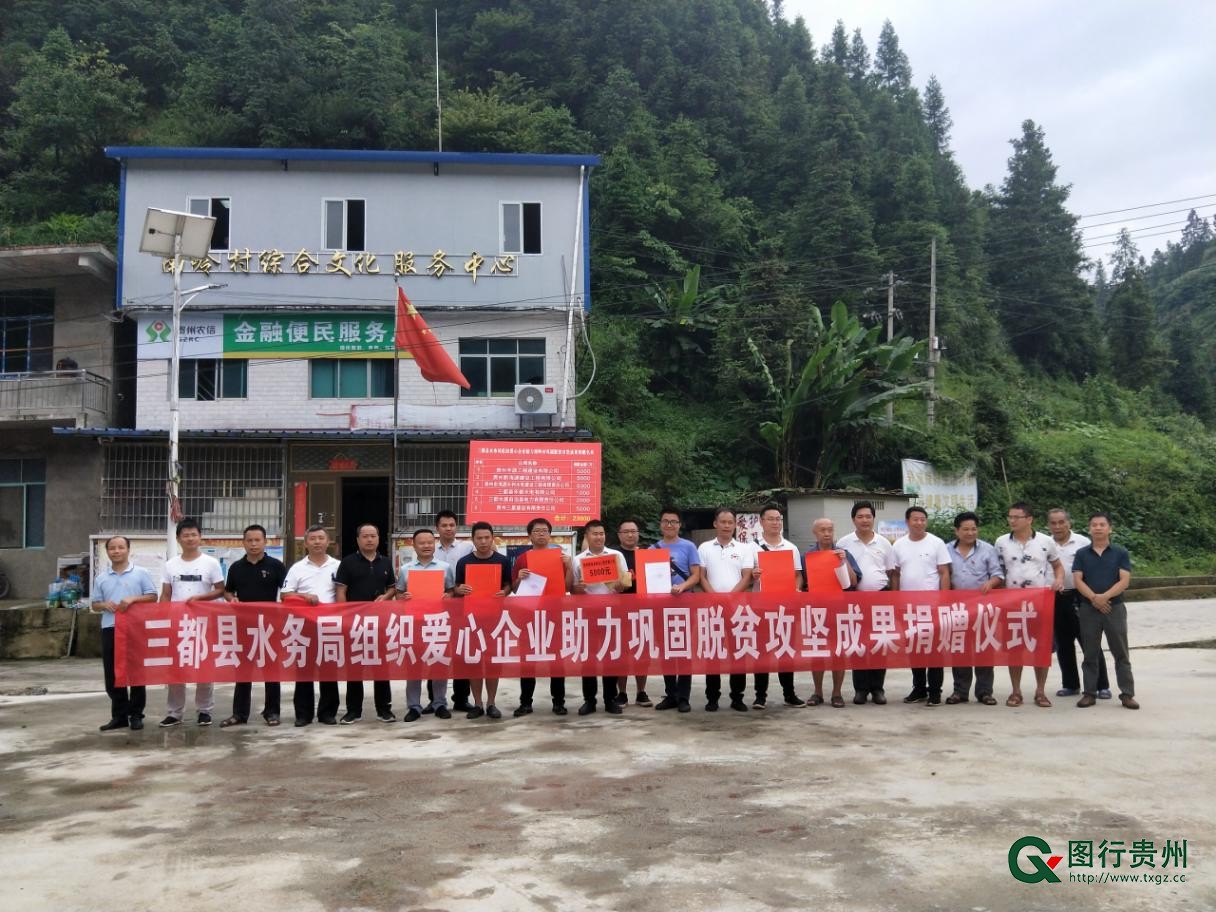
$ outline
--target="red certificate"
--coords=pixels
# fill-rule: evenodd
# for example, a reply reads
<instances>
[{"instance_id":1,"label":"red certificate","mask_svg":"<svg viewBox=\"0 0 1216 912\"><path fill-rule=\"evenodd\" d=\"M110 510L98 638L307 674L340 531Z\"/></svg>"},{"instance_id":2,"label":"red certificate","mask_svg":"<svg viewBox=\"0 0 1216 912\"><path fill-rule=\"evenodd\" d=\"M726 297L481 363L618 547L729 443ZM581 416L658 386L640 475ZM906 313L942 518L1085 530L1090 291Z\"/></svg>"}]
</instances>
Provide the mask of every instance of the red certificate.
<instances>
[{"instance_id":1,"label":"red certificate","mask_svg":"<svg viewBox=\"0 0 1216 912\"><path fill-rule=\"evenodd\" d=\"M619 570L616 556L608 554L583 558L580 563L582 580L585 584L606 583L616 582L619 578Z\"/></svg>"},{"instance_id":2,"label":"red certificate","mask_svg":"<svg viewBox=\"0 0 1216 912\"><path fill-rule=\"evenodd\" d=\"M444 593L445 572L441 570L427 570L411 569L408 574L406 580L407 590L414 599L441 599Z\"/></svg>"},{"instance_id":3,"label":"red certificate","mask_svg":"<svg viewBox=\"0 0 1216 912\"><path fill-rule=\"evenodd\" d=\"M770 593L791 593L796 591L796 571L794 561L794 553L790 551L771 551L759 550L758 555L758 565L760 572L760 580L761 592Z\"/></svg>"},{"instance_id":4,"label":"red certificate","mask_svg":"<svg viewBox=\"0 0 1216 912\"><path fill-rule=\"evenodd\" d=\"M471 564L466 564L465 573L465 584L471 587L472 591L469 597L486 597L495 595L503 589L502 582L502 567L498 564Z\"/></svg>"}]
</instances>

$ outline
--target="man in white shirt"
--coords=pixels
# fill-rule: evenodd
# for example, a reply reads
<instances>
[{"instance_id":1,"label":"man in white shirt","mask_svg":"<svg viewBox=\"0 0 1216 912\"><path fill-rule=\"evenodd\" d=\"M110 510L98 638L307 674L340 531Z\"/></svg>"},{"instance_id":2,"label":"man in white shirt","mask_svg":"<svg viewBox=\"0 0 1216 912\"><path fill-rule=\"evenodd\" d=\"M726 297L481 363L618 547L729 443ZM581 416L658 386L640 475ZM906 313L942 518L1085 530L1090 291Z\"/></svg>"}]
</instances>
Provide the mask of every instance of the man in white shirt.
<instances>
[{"instance_id":1,"label":"man in white shirt","mask_svg":"<svg viewBox=\"0 0 1216 912\"><path fill-rule=\"evenodd\" d=\"M753 591L760 591L760 552L790 552L795 570L795 588L799 591L804 590L804 578L801 552L796 545L784 537L783 516L780 507L775 504L768 504L760 511L761 539L754 547L757 562L753 569ZM794 672L778 672L778 679L783 691L784 701L787 705L800 707L805 705L805 701L798 697L794 688ZM769 672L757 672L754 676L755 699L753 703L753 709L762 709L766 707L769 678Z\"/></svg>"},{"instance_id":2,"label":"man in white shirt","mask_svg":"<svg viewBox=\"0 0 1216 912\"><path fill-rule=\"evenodd\" d=\"M473 552L475 547L469 539L457 540L458 516L451 510L441 510L436 516L436 527L438 535L435 551L435 559L442 561L455 570L460 559ZM452 703L451 707L452 711L468 712L472 706L469 702L470 690L470 683L468 679L453 679L451 693ZM433 703L435 699L433 682L427 681L427 699ZM429 705L423 712L427 712Z\"/></svg>"},{"instance_id":3,"label":"man in white shirt","mask_svg":"<svg viewBox=\"0 0 1216 912\"><path fill-rule=\"evenodd\" d=\"M336 585L335 578L340 562L328 553L329 541L326 529L321 525L313 525L306 530L305 539L306 555L289 568L283 590L284 596L299 595L311 605L332 604L336 601ZM339 706L339 693L337 681L321 682L319 701L315 703L316 717L323 724L336 725ZM293 698L296 728L305 726L313 722L315 696L313 682L297 682Z\"/></svg>"},{"instance_id":4,"label":"man in white shirt","mask_svg":"<svg viewBox=\"0 0 1216 912\"><path fill-rule=\"evenodd\" d=\"M1058 593L1064 588L1063 569L1058 547L1053 538L1033 529L1034 514L1031 507L1023 502L1016 502L1008 509L1007 518L1011 532L998 538L995 545L1005 570L1005 584L1008 589L1048 587ZM1023 701L1021 686L1022 666L1010 666L1011 692L1005 703L1008 707L1022 706ZM1035 705L1046 708L1052 705L1044 690L1049 668L1035 667L1036 686L1034 698Z\"/></svg>"},{"instance_id":5,"label":"man in white shirt","mask_svg":"<svg viewBox=\"0 0 1216 912\"><path fill-rule=\"evenodd\" d=\"M943 540L927 531L927 510L918 506L911 506L904 512L909 532L892 545L894 567L891 577L892 588L902 591L933 591L951 588L951 558ZM940 705L944 673L944 667L913 668L913 689L904 699L905 704L926 701L929 706Z\"/></svg>"},{"instance_id":6,"label":"man in white shirt","mask_svg":"<svg viewBox=\"0 0 1216 912\"><path fill-rule=\"evenodd\" d=\"M707 592L745 592L750 589L756 560L752 544L735 540L736 516L731 508L718 508L714 517L715 538L701 544L697 550L702 569L701 587ZM747 674L733 673L729 675L730 705L733 710L744 712L750 710L744 699ZM721 694L721 675L706 675L706 711L718 711Z\"/></svg>"},{"instance_id":7,"label":"man in white shirt","mask_svg":"<svg viewBox=\"0 0 1216 912\"><path fill-rule=\"evenodd\" d=\"M592 519L583 528L584 550L573 558L573 580L572 591L576 594L602 595L621 592L625 585L624 579L628 569L623 552L606 547L606 526L600 519ZM617 577L613 581L586 583L583 577L583 562L590 558L610 557L614 559ZM597 678L592 675L582 677L582 688L584 700L577 713L582 717L597 710ZM617 676L603 676L603 685L605 710L611 714L622 714L622 709L617 699Z\"/></svg>"},{"instance_id":8,"label":"man in white shirt","mask_svg":"<svg viewBox=\"0 0 1216 912\"><path fill-rule=\"evenodd\" d=\"M1072 574L1073 560L1078 550L1091 543L1088 537L1071 529L1070 514L1062 508L1053 508L1047 512L1048 528L1059 552L1064 575L1064 588L1055 594L1054 631L1057 659L1060 668L1062 686L1057 692L1058 697L1075 696L1080 693L1081 683L1076 654L1077 645L1081 642L1078 614L1078 597ZM1104 655L1099 652L1098 685L1097 697L1102 700L1112 698Z\"/></svg>"},{"instance_id":9,"label":"man in white shirt","mask_svg":"<svg viewBox=\"0 0 1216 912\"><path fill-rule=\"evenodd\" d=\"M197 521L190 518L183 518L176 526L176 536L182 554L165 562L160 601L165 602L177 602L211 600L222 597L224 589L224 574L218 559L201 553L201 530ZM186 684L172 684L168 686L166 717L160 723L160 727L171 727L181 724L186 700ZM195 683L195 703L198 725L211 726L214 707L214 683Z\"/></svg>"},{"instance_id":10,"label":"man in white shirt","mask_svg":"<svg viewBox=\"0 0 1216 912\"><path fill-rule=\"evenodd\" d=\"M858 501L852 506L851 515L855 531L838 540L837 545L852 555L860 571L858 591L882 591L891 587L890 574L894 569L894 557L891 543L884 537L876 534L874 530L876 515L873 505L868 501ZM886 669L863 669L852 671L852 678L855 694L853 700L855 704L864 704L868 695L879 706L887 703L884 690Z\"/></svg>"}]
</instances>

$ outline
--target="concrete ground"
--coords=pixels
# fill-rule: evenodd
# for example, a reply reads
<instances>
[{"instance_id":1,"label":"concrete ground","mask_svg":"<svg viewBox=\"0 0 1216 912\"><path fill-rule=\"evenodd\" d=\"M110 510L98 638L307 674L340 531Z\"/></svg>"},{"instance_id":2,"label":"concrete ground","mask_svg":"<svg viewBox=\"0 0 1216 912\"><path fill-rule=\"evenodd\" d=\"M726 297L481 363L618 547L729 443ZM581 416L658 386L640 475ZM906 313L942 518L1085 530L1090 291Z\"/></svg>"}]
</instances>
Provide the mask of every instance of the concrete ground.
<instances>
[{"instance_id":1,"label":"concrete ground","mask_svg":"<svg viewBox=\"0 0 1216 912\"><path fill-rule=\"evenodd\" d=\"M98 660L0 662L0 908L7 910L480 910L923 910L1216 910L1216 781L1216 649L1164 647L1216 639L1216 601L1138 603L1130 607L1139 713L1107 700L1084 712L1062 697L1054 708L902 705L911 673L888 674L889 706L772 708L764 712L660 713L630 705L623 716L576 717L578 681L570 680L571 715L559 718L538 698L536 715L513 721L517 684L504 681L505 720L378 724L369 704L356 727L198 728L157 729L164 688L150 692L149 727L141 733L97 734L109 715ZM1161 872L1160 847L1168 840L1187 840L1187 883L1071 883L1068 841L1154 841L1158 867L1132 869L1126 854L1119 873ZM1023 884L1011 877L1006 856L1014 839L1039 835L1060 855L1062 883ZM217 721L228 713L231 687L218 693ZM998 669L997 696L1008 694L1007 676ZM810 694L810 675L799 675L798 691ZM46 687L46 695L13 695Z\"/></svg>"}]
</instances>

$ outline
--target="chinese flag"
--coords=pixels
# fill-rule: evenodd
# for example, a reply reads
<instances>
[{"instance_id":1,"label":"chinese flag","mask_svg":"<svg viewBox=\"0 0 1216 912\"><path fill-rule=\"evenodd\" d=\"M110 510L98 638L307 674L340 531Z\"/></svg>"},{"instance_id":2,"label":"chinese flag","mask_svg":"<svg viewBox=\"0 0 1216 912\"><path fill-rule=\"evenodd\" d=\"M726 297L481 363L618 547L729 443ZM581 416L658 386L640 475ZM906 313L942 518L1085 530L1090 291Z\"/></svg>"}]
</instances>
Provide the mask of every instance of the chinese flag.
<instances>
[{"instance_id":1,"label":"chinese flag","mask_svg":"<svg viewBox=\"0 0 1216 912\"><path fill-rule=\"evenodd\" d=\"M422 317L406 296L402 288L398 287L398 294L395 343L397 349L408 351L416 362L424 379L433 382L453 383L466 389L470 388L470 384L430 329Z\"/></svg>"}]
</instances>

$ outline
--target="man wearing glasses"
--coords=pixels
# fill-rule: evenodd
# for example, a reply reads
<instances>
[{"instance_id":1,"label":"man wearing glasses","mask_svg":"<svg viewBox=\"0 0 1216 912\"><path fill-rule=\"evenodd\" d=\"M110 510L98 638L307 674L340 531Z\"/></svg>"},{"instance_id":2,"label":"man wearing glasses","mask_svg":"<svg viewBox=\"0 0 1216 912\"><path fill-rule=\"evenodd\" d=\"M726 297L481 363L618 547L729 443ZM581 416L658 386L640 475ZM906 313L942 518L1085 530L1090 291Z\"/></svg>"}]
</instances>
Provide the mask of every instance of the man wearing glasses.
<instances>
[{"instance_id":1,"label":"man wearing glasses","mask_svg":"<svg viewBox=\"0 0 1216 912\"><path fill-rule=\"evenodd\" d=\"M1006 588L1024 588L1045 587L1059 593L1064 587L1064 570L1058 547L1052 537L1033 529L1034 514L1030 506L1023 502L1016 502L1008 509L1007 518L1011 531L997 539L995 546L1003 564ZM1034 697L1035 706L1046 708L1052 705L1045 692L1048 667L1035 667L1036 686ZM1011 693L1006 702L1006 706L1015 707L1023 704L1021 688L1022 666L1010 666Z\"/></svg>"},{"instance_id":2,"label":"man wearing glasses","mask_svg":"<svg viewBox=\"0 0 1216 912\"><path fill-rule=\"evenodd\" d=\"M661 539L650 547L668 550L671 564L671 595L678 595L696 588L701 580L702 569L697 548L691 541L680 537L681 517L677 510L670 508L662 510L660 516ZM656 710L678 709L681 713L690 713L691 675L664 675L665 697L655 706Z\"/></svg>"}]
</instances>

